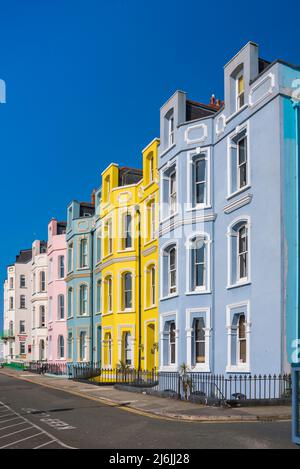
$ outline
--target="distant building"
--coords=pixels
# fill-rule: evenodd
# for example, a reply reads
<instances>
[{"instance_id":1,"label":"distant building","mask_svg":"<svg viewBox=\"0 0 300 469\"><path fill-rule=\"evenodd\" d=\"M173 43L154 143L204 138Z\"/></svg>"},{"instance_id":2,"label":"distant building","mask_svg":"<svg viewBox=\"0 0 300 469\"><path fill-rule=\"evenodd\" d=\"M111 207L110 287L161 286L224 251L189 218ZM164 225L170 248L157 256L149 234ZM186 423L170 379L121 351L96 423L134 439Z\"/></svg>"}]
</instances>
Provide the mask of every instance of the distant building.
<instances>
[{"instance_id":1,"label":"distant building","mask_svg":"<svg viewBox=\"0 0 300 469\"><path fill-rule=\"evenodd\" d=\"M31 357L31 269L32 249L27 250L22 250L16 258L15 263L7 267L7 278L4 284L4 312L3 351L4 358L8 361L28 361Z\"/></svg>"}]
</instances>

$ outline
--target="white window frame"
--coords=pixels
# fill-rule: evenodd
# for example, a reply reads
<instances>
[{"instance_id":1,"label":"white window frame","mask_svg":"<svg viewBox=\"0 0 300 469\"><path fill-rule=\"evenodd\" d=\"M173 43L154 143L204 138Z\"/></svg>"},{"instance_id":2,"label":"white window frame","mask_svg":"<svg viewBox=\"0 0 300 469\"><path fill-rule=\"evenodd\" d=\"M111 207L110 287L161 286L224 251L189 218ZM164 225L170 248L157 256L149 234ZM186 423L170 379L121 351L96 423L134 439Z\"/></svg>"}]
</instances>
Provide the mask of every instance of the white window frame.
<instances>
[{"instance_id":1,"label":"white window frame","mask_svg":"<svg viewBox=\"0 0 300 469\"><path fill-rule=\"evenodd\" d=\"M168 253L168 295L173 295L177 293L177 276L178 272L177 253L176 247L175 245L170 248L170 249ZM173 265L175 266L171 269L171 251L174 251L174 264L172 264L173 267ZM176 275L175 276L175 284L172 283L172 274ZM170 291L173 290L175 291Z\"/></svg>"},{"instance_id":2,"label":"white window frame","mask_svg":"<svg viewBox=\"0 0 300 469\"><path fill-rule=\"evenodd\" d=\"M159 269L160 273L160 285L163 286L164 279L164 275L166 275L167 286L167 290L168 294L164 295L164 288L160 288L160 300L162 300L178 296L179 275L178 266L178 241L174 239L169 241L162 246L160 250L160 254L162 261L162 267L163 268ZM170 282L169 263L169 252L174 246L176 250L176 269L177 267L176 276L176 292L171 294L170 293L170 287L169 280ZM165 274L165 262L163 262L163 257L167 257L167 271Z\"/></svg>"},{"instance_id":3,"label":"white window frame","mask_svg":"<svg viewBox=\"0 0 300 469\"><path fill-rule=\"evenodd\" d=\"M228 227L227 234L227 289L237 288L242 286L251 284L251 220L249 216L240 216L232 221ZM247 258L248 270L248 274L247 278L239 279L238 276L239 268L238 261L239 263L238 254L239 247L238 244L238 232L242 226L246 226L248 237L248 254ZM236 257L237 258L233 259L232 246L234 236L236 239ZM232 280L232 263L234 262L236 266L236 278L234 283ZM233 228L240 223L244 223L237 232L233 233Z\"/></svg>"},{"instance_id":4,"label":"white window frame","mask_svg":"<svg viewBox=\"0 0 300 469\"><path fill-rule=\"evenodd\" d=\"M159 370L168 372L169 371L175 371L178 369L179 355L179 333L178 324L179 326L178 317L178 310L168 312L159 314L159 323L160 333L159 331L160 338L159 351L160 349L159 357L160 363ZM164 364L164 341L166 340L165 335L165 323L174 321L176 326L175 330L176 336L175 335L176 341L176 345L175 354L176 360L175 364L170 365L168 364ZM168 357L168 363L169 361L169 355ZM169 354L169 347L168 352Z\"/></svg>"},{"instance_id":5,"label":"white window frame","mask_svg":"<svg viewBox=\"0 0 300 469\"><path fill-rule=\"evenodd\" d=\"M58 304L58 320L60 321L64 321L65 319L65 298L64 294L59 294L57 298ZM61 299L63 299L63 304L61 304ZM63 312L63 317L62 314L62 310Z\"/></svg>"},{"instance_id":6,"label":"white window frame","mask_svg":"<svg viewBox=\"0 0 300 469\"><path fill-rule=\"evenodd\" d=\"M245 95L245 78L244 69L242 69L237 75L235 79L235 97L236 101L235 104L235 108L236 112L237 112L242 109L245 105L246 104ZM239 81L241 77L243 78L243 82L244 86L243 92L239 93ZM240 101L242 94L243 96L244 102L241 106Z\"/></svg>"},{"instance_id":7,"label":"white window frame","mask_svg":"<svg viewBox=\"0 0 300 469\"><path fill-rule=\"evenodd\" d=\"M79 307L78 316L80 317L84 317L88 316L89 296L89 291L88 284L84 283L81 283L78 288L79 302ZM82 299L82 303L81 300L81 287L85 287L86 289L87 294L86 296L86 300ZM84 311L84 304L86 304L86 312L82 312Z\"/></svg>"},{"instance_id":8,"label":"white window frame","mask_svg":"<svg viewBox=\"0 0 300 469\"><path fill-rule=\"evenodd\" d=\"M72 286L69 286L67 290L67 303L68 301L67 310L67 319L72 318L73 316L73 291L74 291Z\"/></svg>"},{"instance_id":9,"label":"white window frame","mask_svg":"<svg viewBox=\"0 0 300 469\"><path fill-rule=\"evenodd\" d=\"M187 211L200 210L208 209L212 208L211 193L211 189L212 185L211 180L211 147L199 147L194 150L188 152L187 165ZM196 198L196 190L194 191L193 183L194 177L193 177L195 170L195 164L201 157L205 158L206 164L206 179L205 198L205 202L197 205Z\"/></svg>"},{"instance_id":10,"label":"white window frame","mask_svg":"<svg viewBox=\"0 0 300 469\"><path fill-rule=\"evenodd\" d=\"M20 277L20 288L26 288L26 276L23 274L21 274ZM24 284L22 284L22 280L24 280Z\"/></svg>"},{"instance_id":11,"label":"white window frame","mask_svg":"<svg viewBox=\"0 0 300 469\"><path fill-rule=\"evenodd\" d=\"M58 278L60 279L64 279L65 275L65 256L63 255L59 255L58 258ZM61 275L62 273L63 271L63 275Z\"/></svg>"},{"instance_id":12,"label":"white window frame","mask_svg":"<svg viewBox=\"0 0 300 469\"><path fill-rule=\"evenodd\" d=\"M85 237L84 237L79 240L79 267L80 269L84 269L88 268L89 256L89 250L88 239ZM85 249L83 249L83 246L85 246Z\"/></svg>"},{"instance_id":13,"label":"white window frame","mask_svg":"<svg viewBox=\"0 0 300 469\"><path fill-rule=\"evenodd\" d=\"M247 300L242 302L234 304L227 305L226 310L226 316L227 338L227 361L226 372L231 373L251 373L251 364L250 360L251 356L250 354L251 350L251 331L252 327L251 320L251 313L250 302L251 301ZM232 311L241 309L246 319L245 325L246 333L246 353L247 363L239 363L238 358L238 351L236 350L237 353L236 358L236 364L231 364L232 346ZM236 330L236 334L238 334L238 330ZM236 347L239 345L236 343Z\"/></svg>"},{"instance_id":14,"label":"white window frame","mask_svg":"<svg viewBox=\"0 0 300 469\"><path fill-rule=\"evenodd\" d=\"M177 176L178 178L177 172L175 167L174 171L171 172L169 176L169 201L168 199L169 207L169 215L172 216L177 213L178 201L177 203L178 198L177 183ZM172 177L175 176L174 181L175 179L174 187L175 185L175 192L174 189L172 193L171 189L172 185Z\"/></svg>"},{"instance_id":15,"label":"white window frame","mask_svg":"<svg viewBox=\"0 0 300 469\"><path fill-rule=\"evenodd\" d=\"M193 371L202 372L211 372L210 361L211 334L211 308L194 308L190 309L186 309L186 330L185 328L186 336L186 350L187 364L189 368ZM202 316L206 317L205 318L205 363L197 364L193 364L193 349L194 345L193 330L193 326L194 320Z\"/></svg>"},{"instance_id":16,"label":"white window frame","mask_svg":"<svg viewBox=\"0 0 300 469\"><path fill-rule=\"evenodd\" d=\"M251 180L250 139L250 124L249 120L241 126L237 126L233 132L227 137L227 201L239 194L242 193L251 187ZM237 143L244 138L246 138L246 145L247 165L246 169L247 177L247 184L241 188L238 188L238 147ZM236 149L237 153L237 158L236 165L234 169L232 167L232 149ZM232 171L236 171L236 180L237 188L233 191L232 184ZM235 143L234 139L238 140Z\"/></svg>"},{"instance_id":17,"label":"white window frame","mask_svg":"<svg viewBox=\"0 0 300 469\"><path fill-rule=\"evenodd\" d=\"M179 210L178 201L180 185L180 182L178 178L178 170L177 157L171 161L167 162L165 166L161 169L159 177L162 185L161 189L159 192L159 197L160 203L159 207L160 211L159 217L160 221L160 224L162 224L167 221L168 221L178 215L178 208ZM170 176L175 172L176 174L176 211L171 214L170 207L170 202L169 198L170 192ZM164 199L164 186L167 182L168 188L167 200Z\"/></svg>"},{"instance_id":18,"label":"white window frame","mask_svg":"<svg viewBox=\"0 0 300 469\"><path fill-rule=\"evenodd\" d=\"M74 245L73 241L68 244L68 266L67 264L68 273L72 272L74 268L73 259L74 261ZM69 268L70 265L70 270Z\"/></svg>"},{"instance_id":19,"label":"white window frame","mask_svg":"<svg viewBox=\"0 0 300 469\"><path fill-rule=\"evenodd\" d=\"M174 145L175 141L175 126L174 115L174 111L173 111L168 118L168 148L172 147Z\"/></svg>"},{"instance_id":20,"label":"white window frame","mask_svg":"<svg viewBox=\"0 0 300 469\"><path fill-rule=\"evenodd\" d=\"M186 279L187 279L186 288L186 295L211 294L211 268L212 264L211 259L211 253L212 241L209 233L205 232L195 232L190 235L187 240L186 245L186 270L187 274ZM206 267L205 282L204 286L193 289L193 285L192 268L192 245L194 239L204 239L205 246Z\"/></svg>"}]
</instances>

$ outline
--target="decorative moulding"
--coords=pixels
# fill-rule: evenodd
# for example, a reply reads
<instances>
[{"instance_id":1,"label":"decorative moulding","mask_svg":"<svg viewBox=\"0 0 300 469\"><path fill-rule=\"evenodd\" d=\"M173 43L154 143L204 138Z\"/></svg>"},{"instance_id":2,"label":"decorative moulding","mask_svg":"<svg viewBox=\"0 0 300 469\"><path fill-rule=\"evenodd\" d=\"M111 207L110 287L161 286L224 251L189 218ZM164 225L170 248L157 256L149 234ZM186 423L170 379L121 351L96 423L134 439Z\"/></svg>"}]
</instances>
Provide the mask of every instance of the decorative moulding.
<instances>
[{"instance_id":1,"label":"decorative moulding","mask_svg":"<svg viewBox=\"0 0 300 469\"><path fill-rule=\"evenodd\" d=\"M249 106L252 107L256 105L262 101L267 97L273 93L273 90L275 86L275 75L272 73L270 73L264 77L254 85L251 89L249 93Z\"/></svg>"},{"instance_id":2,"label":"decorative moulding","mask_svg":"<svg viewBox=\"0 0 300 469\"><path fill-rule=\"evenodd\" d=\"M216 120L216 125L215 127L216 133L218 136L222 134L224 132L226 125L226 118L225 114L221 114Z\"/></svg>"},{"instance_id":3,"label":"decorative moulding","mask_svg":"<svg viewBox=\"0 0 300 469\"><path fill-rule=\"evenodd\" d=\"M205 141L208 135L208 130L207 125L203 124L198 124L193 126L189 126L185 131L185 140L187 144L191 144L198 143Z\"/></svg>"},{"instance_id":4,"label":"decorative moulding","mask_svg":"<svg viewBox=\"0 0 300 469\"><path fill-rule=\"evenodd\" d=\"M231 213L236 210L248 204L252 201L253 195L251 194L246 194L245 196L228 204L224 207L224 212L227 214Z\"/></svg>"}]
</instances>

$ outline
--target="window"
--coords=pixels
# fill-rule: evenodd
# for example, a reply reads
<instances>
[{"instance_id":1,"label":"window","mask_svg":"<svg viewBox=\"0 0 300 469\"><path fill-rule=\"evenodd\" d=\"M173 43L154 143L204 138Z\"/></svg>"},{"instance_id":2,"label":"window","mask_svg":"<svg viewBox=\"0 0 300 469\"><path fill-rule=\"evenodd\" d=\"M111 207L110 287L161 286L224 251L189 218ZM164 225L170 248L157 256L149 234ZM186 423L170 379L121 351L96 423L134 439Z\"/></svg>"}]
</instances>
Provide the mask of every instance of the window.
<instances>
[{"instance_id":1,"label":"window","mask_svg":"<svg viewBox=\"0 0 300 469\"><path fill-rule=\"evenodd\" d=\"M64 278L65 274L65 257L63 256L59 256L58 259L58 276L60 279Z\"/></svg>"},{"instance_id":2,"label":"window","mask_svg":"<svg viewBox=\"0 0 300 469\"><path fill-rule=\"evenodd\" d=\"M189 269L190 275L190 283L188 291L195 292L207 291L209 288L209 261L210 253L208 236L204 235L198 235L191 239L190 244L190 265Z\"/></svg>"},{"instance_id":3,"label":"window","mask_svg":"<svg viewBox=\"0 0 300 469\"><path fill-rule=\"evenodd\" d=\"M45 310L45 306L43 305L41 305L39 309L40 321L40 325L38 326L42 328L46 326L46 321Z\"/></svg>"},{"instance_id":4,"label":"window","mask_svg":"<svg viewBox=\"0 0 300 469\"><path fill-rule=\"evenodd\" d=\"M238 231L238 280L242 280L247 279L248 275L248 239L247 228L244 224Z\"/></svg>"},{"instance_id":5,"label":"window","mask_svg":"<svg viewBox=\"0 0 300 469\"><path fill-rule=\"evenodd\" d=\"M34 272L33 277L33 292L36 293L36 275Z\"/></svg>"},{"instance_id":6,"label":"window","mask_svg":"<svg viewBox=\"0 0 300 469\"><path fill-rule=\"evenodd\" d=\"M65 309L64 300L64 296L65 295L62 294L58 295L58 318L59 320L63 320L65 317Z\"/></svg>"},{"instance_id":7,"label":"window","mask_svg":"<svg viewBox=\"0 0 300 469\"><path fill-rule=\"evenodd\" d=\"M9 336L12 336L10 337L14 336L14 325L13 321L10 321L9 324Z\"/></svg>"},{"instance_id":8,"label":"window","mask_svg":"<svg viewBox=\"0 0 300 469\"><path fill-rule=\"evenodd\" d=\"M147 223L148 227L147 231L148 233L148 239L149 241L155 239L156 225L155 209L156 210L155 202L153 199L147 206L147 211L148 219Z\"/></svg>"},{"instance_id":9,"label":"window","mask_svg":"<svg viewBox=\"0 0 300 469\"><path fill-rule=\"evenodd\" d=\"M112 337L110 332L108 332L105 334L104 347L104 365L108 367L111 367L112 363Z\"/></svg>"},{"instance_id":10,"label":"window","mask_svg":"<svg viewBox=\"0 0 300 469\"><path fill-rule=\"evenodd\" d=\"M49 281L50 283L53 279L53 259L50 259L49 262Z\"/></svg>"},{"instance_id":11,"label":"window","mask_svg":"<svg viewBox=\"0 0 300 469\"><path fill-rule=\"evenodd\" d=\"M131 214L126 213L124 217L124 249L128 249L132 248L132 219Z\"/></svg>"},{"instance_id":12,"label":"window","mask_svg":"<svg viewBox=\"0 0 300 469\"><path fill-rule=\"evenodd\" d=\"M125 363L125 364L130 366L132 363L132 357L131 340L131 336L130 332L125 332L123 335L123 360Z\"/></svg>"},{"instance_id":13,"label":"window","mask_svg":"<svg viewBox=\"0 0 300 469\"><path fill-rule=\"evenodd\" d=\"M250 345L251 329L250 306L248 302L228 306L227 309L226 317L228 353L227 352L228 361L226 371L232 373L241 371L246 372L251 372L250 367Z\"/></svg>"},{"instance_id":14,"label":"window","mask_svg":"<svg viewBox=\"0 0 300 469\"><path fill-rule=\"evenodd\" d=\"M176 248L172 247L169 252L169 294L173 294L176 293L176 288L177 290L176 283L176 277L177 273L176 272L177 267L176 264Z\"/></svg>"},{"instance_id":15,"label":"window","mask_svg":"<svg viewBox=\"0 0 300 469\"><path fill-rule=\"evenodd\" d=\"M194 186L195 196L195 205L206 205L207 201L207 164L205 156L201 156L195 160L194 165L194 180L195 188Z\"/></svg>"},{"instance_id":16,"label":"window","mask_svg":"<svg viewBox=\"0 0 300 469\"><path fill-rule=\"evenodd\" d=\"M228 139L228 197L247 188L250 184L249 158L248 143L248 126L247 124L240 130L234 132Z\"/></svg>"},{"instance_id":17,"label":"window","mask_svg":"<svg viewBox=\"0 0 300 469\"><path fill-rule=\"evenodd\" d=\"M153 264L148 270L149 276L148 274L149 280L148 279L149 287L149 299L148 306L154 306L156 303L156 272L155 267Z\"/></svg>"},{"instance_id":18,"label":"window","mask_svg":"<svg viewBox=\"0 0 300 469\"><path fill-rule=\"evenodd\" d=\"M12 297L10 297L9 306L11 311L14 307L14 298Z\"/></svg>"},{"instance_id":19,"label":"window","mask_svg":"<svg viewBox=\"0 0 300 469\"><path fill-rule=\"evenodd\" d=\"M96 312L99 313L101 312L101 280L99 280L97 281L96 294Z\"/></svg>"},{"instance_id":20,"label":"window","mask_svg":"<svg viewBox=\"0 0 300 469\"><path fill-rule=\"evenodd\" d=\"M68 229L71 229L72 219L72 207L73 206L69 207L68 212Z\"/></svg>"},{"instance_id":21,"label":"window","mask_svg":"<svg viewBox=\"0 0 300 469\"><path fill-rule=\"evenodd\" d=\"M238 354L238 363L242 363L243 364L247 362L246 355L246 329L245 324L246 320L245 319L245 314L244 316L243 314L239 316L238 329L237 340L238 338L238 348L237 346Z\"/></svg>"},{"instance_id":22,"label":"window","mask_svg":"<svg viewBox=\"0 0 300 469\"><path fill-rule=\"evenodd\" d=\"M73 338L73 334L72 332L68 332L68 359L72 359L73 354L72 354Z\"/></svg>"},{"instance_id":23,"label":"window","mask_svg":"<svg viewBox=\"0 0 300 469\"><path fill-rule=\"evenodd\" d=\"M46 290L46 278L45 271L41 271L40 274L40 292L45 292Z\"/></svg>"},{"instance_id":24,"label":"window","mask_svg":"<svg viewBox=\"0 0 300 469\"><path fill-rule=\"evenodd\" d=\"M26 286L26 279L25 275L20 275L20 288L25 288Z\"/></svg>"},{"instance_id":25,"label":"window","mask_svg":"<svg viewBox=\"0 0 300 469\"><path fill-rule=\"evenodd\" d=\"M73 269L73 243L70 243L68 246L68 272L71 272Z\"/></svg>"},{"instance_id":26,"label":"window","mask_svg":"<svg viewBox=\"0 0 300 469\"><path fill-rule=\"evenodd\" d=\"M26 307L26 302L25 295L20 295L20 307L21 309L25 309Z\"/></svg>"},{"instance_id":27,"label":"window","mask_svg":"<svg viewBox=\"0 0 300 469\"><path fill-rule=\"evenodd\" d=\"M79 293L80 299L80 307L79 314L80 316L87 315L88 313L88 289L87 285L80 285Z\"/></svg>"},{"instance_id":28,"label":"window","mask_svg":"<svg viewBox=\"0 0 300 469\"><path fill-rule=\"evenodd\" d=\"M12 289L14 288L14 281L13 277L10 277L9 282L9 288Z\"/></svg>"},{"instance_id":29,"label":"window","mask_svg":"<svg viewBox=\"0 0 300 469\"><path fill-rule=\"evenodd\" d=\"M169 197L170 215L171 215L175 213L177 208L177 201L176 182L176 172L174 171L170 176L169 187L170 191L169 193Z\"/></svg>"},{"instance_id":30,"label":"window","mask_svg":"<svg viewBox=\"0 0 300 469\"><path fill-rule=\"evenodd\" d=\"M20 355L25 355L26 353L26 351L25 342L20 342Z\"/></svg>"},{"instance_id":31,"label":"window","mask_svg":"<svg viewBox=\"0 0 300 469\"><path fill-rule=\"evenodd\" d=\"M105 250L104 248L105 256L111 255L113 247L112 230L112 221L111 219L107 221L104 226L104 244Z\"/></svg>"},{"instance_id":32,"label":"window","mask_svg":"<svg viewBox=\"0 0 300 469\"><path fill-rule=\"evenodd\" d=\"M101 233L99 233L97 234L96 243L96 259L97 263L101 261Z\"/></svg>"},{"instance_id":33,"label":"window","mask_svg":"<svg viewBox=\"0 0 300 469\"><path fill-rule=\"evenodd\" d=\"M195 356L194 365L206 363L205 362L205 326L204 319L202 318L197 318L194 322L194 331L193 329L194 337L194 352Z\"/></svg>"},{"instance_id":34,"label":"window","mask_svg":"<svg viewBox=\"0 0 300 469\"><path fill-rule=\"evenodd\" d=\"M40 340L39 345L39 360L42 361L45 359L45 342L44 340Z\"/></svg>"},{"instance_id":35,"label":"window","mask_svg":"<svg viewBox=\"0 0 300 469\"><path fill-rule=\"evenodd\" d=\"M80 348L79 346L80 361L86 361L87 359L87 334L85 331L81 331L80 334Z\"/></svg>"},{"instance_id":36,"label":"window","mask_svg":"<svg viewBox=\"0 0 300 469\"><path fill-rule=\"evenodd\" d=\"M153 182L155 178L154 171L154 159L152 154L151 154L148 159L149 165L149 182L151 183Z\"/></svg>"},{"instance_id":37,"label":"window","mask_svg":"<svg viewBox=\"0 0 300 469\"><path fill-rule=\"evenodd\" d=\"M236 110L238 110L245 105L245 96L244 77L243 72L240 72L237 77L236 80Z\"/></svg>"},{"instance_id":38,"label":"window","mask_svg":"<svg viewBox=\"0 0 300 469\"><path fill-rule=\"evenodd\" d=\"M113 309L113 299L112 292L113 294L112 288L113 290L112 278L111 276L107 276L104 282L104 289L105 309L105 313L111 313Z\"/></svg>"},{"instance_id":39,"label":"window","mask_svg":"<svg viewBox=\"0 0 300 469\"><path fill-rule=\"evenodd\" d=\"M53 314L53 300L52 296L49 297L48 306L48 321L51 322L52 322L53 317L52 312Z\"/></svg>"},{"instance_id":40,"label":"window","mask_svg":"<svg viewBox=\"0 0 300 469\"><path fill-rule=\"evenodd\" d=\"M250 282L250 225L248 220L240 220L235 222L229 227L228 236L228 287L233 287Z\"/></svg>"},{"instance_id":41,"label":"window","mask_svg":"<svg viewBox=\"0 0 300 469\"><path fill-rule=\"evenodd\" d=\"M20 320L19 325L19 333L21 334L25 333L25 320Z\"/></svg>"},{"instance_id":42,"label":"window","mask_svg":"<svg viewBox=\"0 0 300 469\"><path fill-rule=\"evenodd\" d=\"M172 111L168 118L168 145L169 147L173 145L175 140L174 137L174 115Z\"/></svg>"},{"instance_id":43,"label":"window","mask_svg":"<svg viewBox=\"0 0 300 469\"><path fill-rule=\"evenodd\" d=\"M171 321L169 327L169 364L172 365L176 363L176 329L175 322Z\"/></svg>"},{"instance_id":44,"label":"window","mask_svg":"<svg viewBox=\"0 0 300 469\"><path fill-rule=\"evenodd\" d=\"M105 202L109 202L110 198L111 186L110 180L110 176L107 176L105 179Z\"/></svg>"},{"instance_id":45,"label":"window","mask_svg":"<svg viewBox=\"0 0 300 469\"><path fill-rule=\"evenodd\" d=\"M130 272L126 272L128 273L123 274L123 283L122 287L123 291L123 310L130 309L132 308L132 275Z\"/></svg>"},{"instance_id":46,"label":"window","mask_svg":"<svg viewBox=\"0 0 300 469\"><path fill-rule=\"evenodd\" d=\"M80 240L80 268L84 268L88 266L88 247L87 238L86 240L85 238Z\"/></svg>"},{"instance_id":47,"label":"window","mask_svg":"<svg viewBox=\"0 0 300 469\"><path fill-rule=\"evenodd\" d=\"M69 289L68 287L68 318L71 318L73 315L73 290L71 286Z\"/></svg>"},{"instance_id":48,"label":"window","mask_svg":"<svg viewBox=\"0 0 300 469\"><path fill-rule=\"evenodd\" d=\"M58 357L59 359L63 359L65 354L64 347L64 339L63 335L59 335L58 340Z\"/></svg>"},{"instance_id":49,"label":"window","mask_svg":"<svg viewBox=\"0 0 300 469\"><path fill-rule=\"evenodd\" d=\"M237 173L238 189L241 189L247 185L247 141L246 137L243 137L242 139L238 141L237 146L238 159L237 164Z\"/></svg>"}]
</instances>

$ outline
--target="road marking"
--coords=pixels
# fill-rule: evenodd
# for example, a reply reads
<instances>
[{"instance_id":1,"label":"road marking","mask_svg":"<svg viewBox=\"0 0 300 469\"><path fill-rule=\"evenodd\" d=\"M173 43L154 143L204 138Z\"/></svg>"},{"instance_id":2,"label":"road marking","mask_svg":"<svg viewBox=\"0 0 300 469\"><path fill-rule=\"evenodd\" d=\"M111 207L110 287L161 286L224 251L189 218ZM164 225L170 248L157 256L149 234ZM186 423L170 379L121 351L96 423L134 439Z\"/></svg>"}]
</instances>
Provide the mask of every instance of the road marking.
<instances>
[{"instance_id":1,"label":"road marking","mask_svg":"<svg viewBox=\"0 0 300 469\"><path fill-rule=\"evenodd\" d=\"M43 434L43 430L42 432L40 432L26 438L19 440L13 442L3 446L0 446L0 449L3 449L8 447L19 443L30 439L42 434Z\"/></svg>"},{"instance_id":2,"label":"road marking","mask_svg":"<svg viewBox=\"0 0 300 469\"><path fill-rule=\"evenodd\" d=\"M4 417L5 418L9 416L9 415L13 415L14 414L10 411L6 411L6 413L1 414L0 419L1 419ZM1 423L1 420L0 421Z\"/></svg>"},{"instance_id":3,"label":"road marking","mask_svg":"<svg viewBox=\"0 0 300 469\"><path fill-rule=\"evenodd\" d=\"M0 406L4 406L8 411L12 412L12 414L17 416L13 418L6 421L21 419L25 423L29 424L31 426L27 430L31 429L35 429L40 432L31 436L11 443L0 447L0 449L6 448L6 447L14 445L38 436L42 434L48 437L50 441L49 441L44 444L36 446L38 447L33 447L33 449L37 449L45 445L45 444L56 443L61 446L67 449L76 449L76 448L69 446L61 441L57 438L42 428L32 422L17 412L12 409L7 405L0 401ZM4 421L0 421L0 423L6 422L5 419ZM10 435L6 435L2 437L9 436ZM13 433L19 433L18 431Z\"/></svg>"},{"instance_id":4,"label":"road marking","mask_svg":"<svg viewBox=\"0 0 300 469\"><path fill-rule=\"evenodd\" d=\"M0 426L0 431L2 431L2 430L17 426L22 425L23 425L28 422L22 422L20 423L19 423L3 427L1 428Z\"/></svg>"},{"instance_id":5,"label":"road marking","mask_svg":"<svg viewBox=\"0 0 300 469\"><path fill-rule=\"evenodd\" d=\"M38 446L32 449L39 449L53 443L54 442L56 441L54 440L47 442Z\"/></svg>"},{"instance_id":6,"label":"road marking","mask_svg":"<svg viewBox=\"0 0 300 469\"><path fill-rule=\"evenodd\" d=\"M19 430L15 432L10 433L3 436L0 436L0 439L5 438L6 438L15 434L23 432L27 430L33 429L31 428L33 427L27 427L27 428Z\"/></svg>"}]
</instances>

